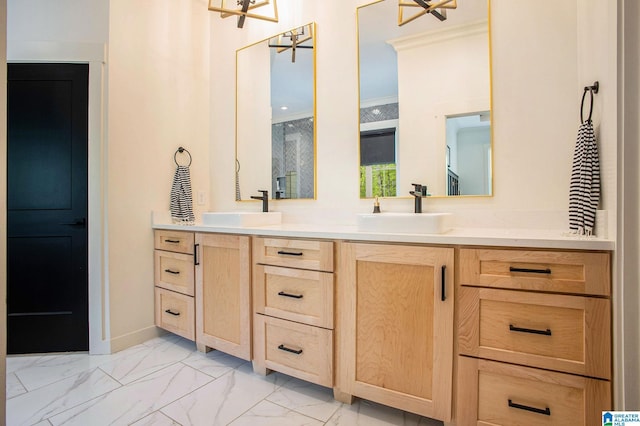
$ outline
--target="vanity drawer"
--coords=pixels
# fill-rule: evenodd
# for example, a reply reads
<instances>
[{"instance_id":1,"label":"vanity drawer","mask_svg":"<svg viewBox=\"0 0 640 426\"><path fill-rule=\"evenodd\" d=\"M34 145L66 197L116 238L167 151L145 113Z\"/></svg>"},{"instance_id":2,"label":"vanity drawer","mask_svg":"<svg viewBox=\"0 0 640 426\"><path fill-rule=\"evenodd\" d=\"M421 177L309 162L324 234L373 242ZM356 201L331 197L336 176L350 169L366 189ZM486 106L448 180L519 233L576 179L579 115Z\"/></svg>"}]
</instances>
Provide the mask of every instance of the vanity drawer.
<instances>
[{"instance_id":1,"label":"vanity drawer","mask_svg":"<svg viewBox=\"0 0 640 426\"><path fill-rule=\"evenodd\" d=\"M548 425L587 426L601 425L602 411L611 409L611 389L609 381L588 378L572 375L460 356L458 366L458 390L457 423L461 425L525 425L529 426Z\"/></svg>"},{"instance_id":2,"label":"vanity drawer","mask_svg":"<svg viewBox=\"0 0 640 426\"><path fill-rule=\"evenodd\" d=\"M160 287L189 295L194 297L194 264L193 255L155 250L155 285Z\"/></svg>"},{"instance_id":3,"label":"vanity drawer","mask_svg":"<svg viewBox=\"0 0 640 426\"><path fill-rule=\"evenodd\" d=\"M155 249L190 254L194 254L194 234L190 232L163 230L154 230L155 244Z\"/></svg>"},{"instance_id":4,"label":"vanity drawer","mask_svg":"<svg viewBox=\"0 0 640 426\"><path fill-rule=\"evenodd\" d=\"M330 388L333 384L333 370L332 366L333 354L333 332L330 330L256 314L255 319L255 358L263 359L265 368L276 370L289 375Z\"/></svg>"},{"instance_id":5,"label":"vanity drawer","mask_svg":"<svg viewBox=\"0 0 640 426\"><path fill-rule=\"evenodd\" d=\"M298 239L264 238L254 238L253 243L253 255L256 263L270 265L322 271L333 272L334 268L333 242L329 241L321 241Z\"/></svg>"},{"instance_id":6,"label":"vanity drawer","mask_svg":"<svg viewBox=\"0 0 640 426\"><path fill-rule=\"evenodd\" d=\"M333 300L334 278L333 273L259 265L254 265L254 272L253 296L256 312L276 317L331 329L333 328Z\"/></svg>"},{"instance_id":7,"label":"vanity drawer","mask_svg":"<svg viewBox=\"0 0 640 426\"><path fill-rule=\"evenodd\" d=\"M610 259L608 253L550 251L509 250L487 249L461 249L460 254L460 283L464 285L544 291L605 296L610 296Z\"/></svg>"},{"instance_id":8,"label":"vanity drawer","mask_svg":"<svg viewBox=\"0 0 640 426\"><path fill-rule=\"evenodd\" d=\"M461 354L481 357L490 359L607 379L611 378L611 365L610 304L608 299L588 297L501 290L463 286L460 290L459 315L459 350Z\"/></svg>"},{"instance_id":9,"label":"vanity drawer","mask_svg":"<svg viewBox=\"0 0 640 426\"><path fill-rule=\"evenodd\" d=\"M156 287L155 290L155 322L157 326L191 340L195 340L195 309L193 297Z\"/></svg>"}]
</instances>

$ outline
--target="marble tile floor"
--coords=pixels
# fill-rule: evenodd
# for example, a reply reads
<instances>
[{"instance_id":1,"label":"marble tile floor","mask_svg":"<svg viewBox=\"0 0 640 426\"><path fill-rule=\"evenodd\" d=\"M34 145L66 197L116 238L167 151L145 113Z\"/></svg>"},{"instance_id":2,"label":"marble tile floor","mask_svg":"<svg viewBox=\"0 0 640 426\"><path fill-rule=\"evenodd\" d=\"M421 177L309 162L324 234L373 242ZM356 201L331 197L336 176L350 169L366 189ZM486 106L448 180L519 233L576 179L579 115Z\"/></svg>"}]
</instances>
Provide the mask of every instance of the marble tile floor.
<instances>
[{"instance_id":1,"label":"marble tile floor","mask_svg":"<svg viewBox=\"0 0 640 426\"><path fill-rule=\"evenodd\" d=\"M91 355L79 353L7 357L7 426L30 425L45 426L74 425L89 426L108 425L163 426L167 425L298 426L306 425L351 426L376 426L395 425L418 426L441 426L441 422L359 399L352 405L341 404L333 399L332 390L309 383L275 372L265 377L253 373L251 363L216 351L205 354L196 351L194 343L170 334L111 355Z\"/></svg>"}]
</instances>

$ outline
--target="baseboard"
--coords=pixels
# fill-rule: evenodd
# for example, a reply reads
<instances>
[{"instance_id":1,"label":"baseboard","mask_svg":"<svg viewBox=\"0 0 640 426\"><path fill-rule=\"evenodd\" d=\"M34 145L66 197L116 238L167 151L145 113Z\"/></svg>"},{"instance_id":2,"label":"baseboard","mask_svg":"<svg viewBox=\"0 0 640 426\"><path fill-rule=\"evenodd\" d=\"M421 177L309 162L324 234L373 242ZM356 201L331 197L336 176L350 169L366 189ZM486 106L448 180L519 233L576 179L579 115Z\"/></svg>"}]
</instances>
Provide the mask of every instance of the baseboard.
<instances>
[{"instance_id":1,"label":"baseboard","mask_svg":"<svg viewBox=\"0 0 640 426\"><path fill-rule=\"evenodd\" d=\"M167 332L153 325L149 327L145 328L111 339L111 352L114 353L145 342L146 341L162 335Z\"/></svg>"}]
</instances>

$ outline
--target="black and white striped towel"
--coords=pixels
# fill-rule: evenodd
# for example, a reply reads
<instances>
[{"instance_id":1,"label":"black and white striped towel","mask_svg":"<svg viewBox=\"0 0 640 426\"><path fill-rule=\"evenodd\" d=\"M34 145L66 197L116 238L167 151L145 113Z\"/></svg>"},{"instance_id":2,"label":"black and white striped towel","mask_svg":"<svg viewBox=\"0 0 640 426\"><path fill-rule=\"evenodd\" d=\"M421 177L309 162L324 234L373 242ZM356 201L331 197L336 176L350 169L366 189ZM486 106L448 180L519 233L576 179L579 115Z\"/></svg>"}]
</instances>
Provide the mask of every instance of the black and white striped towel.
<instances>
[{"instance_id":1,"label":"black and white striped towel","mask_svg":"<svg viewBox=\"0 0 640 426\"><path fill-rule=\"evenodd\" d=\"M192 192L191 187L189 167L178 165L174 176L170 198L170 206L171 216L173 223L184 224L194 224L195 220L192 207Z\"/></svg>"},{"instance_id":2,"label":"black and white striped towel","mask_svg":"<svg viewBox=\"0 0 640 426\"><path fill-rule=\"evenodd\" d=\"M592 122L588 120L580 125L574 154L569 197L569 224L571 232L581 235L592 235L595 223L596 210L600 200L600 169L597 145Z\"/></svg>"}]
</instances>

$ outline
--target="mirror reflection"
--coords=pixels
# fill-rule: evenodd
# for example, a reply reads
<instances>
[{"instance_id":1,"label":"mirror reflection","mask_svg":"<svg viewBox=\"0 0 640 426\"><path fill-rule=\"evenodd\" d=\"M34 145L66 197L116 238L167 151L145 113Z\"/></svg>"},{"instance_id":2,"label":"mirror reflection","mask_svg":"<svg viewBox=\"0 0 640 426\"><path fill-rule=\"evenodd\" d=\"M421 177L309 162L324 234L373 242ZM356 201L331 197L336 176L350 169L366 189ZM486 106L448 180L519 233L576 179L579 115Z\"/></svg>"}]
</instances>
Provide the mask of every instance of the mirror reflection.
<instances>
[{"instance_id":1,"label":"mirror reflection","mask_svg":"<svg viewBox=\"0 0 640 426\"><path fill-rule=\"evenodd\" d=\"M492 195L491 171L490 68L487 2L457 2L457 7L446 11L444 21L431 13L418 15L421 8L415 7L404 13L404 23L400 27L398 19L398 1L380 0L357 9L358 25L360 116L360 194L362 198L379 196L383 197L408 196L414 182L427 186L427 194L435 196ZM460 135L473 133L472 128L483 129L482 149L471 149L472 144L464 137L451 139L449 127L459 127ZM477 127L470 125L473 116L478 123Z\"/></svg>"},{"instance_id":2,"label":"mirror reflection","mask_svg":"<svg viewBox=\"0 0 640 426\"><path fill-rule=\"evenodd\" d=\"M236 189L236 200L246 200L258 190L267 189L272 199L315 198L315 77L315 57L314 40L315 24L311 23L276 35L270 38L238 50L236 54Z\"/></svg>"}]
</instances>

